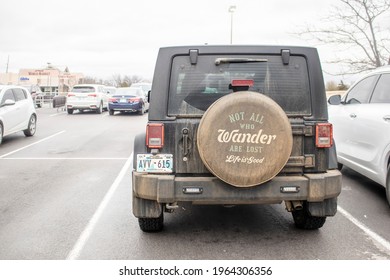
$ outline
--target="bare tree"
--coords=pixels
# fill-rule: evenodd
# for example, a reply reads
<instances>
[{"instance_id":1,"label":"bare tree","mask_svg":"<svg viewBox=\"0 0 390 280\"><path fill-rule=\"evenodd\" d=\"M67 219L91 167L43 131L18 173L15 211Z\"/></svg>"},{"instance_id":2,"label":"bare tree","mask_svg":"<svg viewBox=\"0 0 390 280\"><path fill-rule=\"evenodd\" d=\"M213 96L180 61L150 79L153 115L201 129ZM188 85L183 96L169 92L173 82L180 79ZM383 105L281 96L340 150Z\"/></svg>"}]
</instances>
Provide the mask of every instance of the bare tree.
<instances>
[{"instance_id":1,"label":"bare tree","mask_svg":"<svg viewBox=\"0 0 390 280\"><path fill-rule=\"evenodd\" d=\"M116 74L112 77L117 87L127 87L131 86L131 84L143 81L143 78L137 75L131 75L133 76L128 75L124 75L123 78L121 74Z\"/></svg>"},{"instance_id":2,"label":"bare tree","mask_svg":"<svg viewBox=\"0 0 390 280\"><path fill-rule=\"evenodd\" d=\"M334 13L321 21L329 27L324 28L320 28L308 26L305 30L299 33L301 35L309 35L321 43L334 45L338 51L348 51L348 54L343 53L343 58L338 58L328 62L341 64L347 67L340 74L354 74L373 69L388 63L390 52L389 44L390 42L390 30L387 25L387 30L381 30L379 21L378 19L385 14L390 14L390 0L340 0L342 6L334 7Z\"/></svg>"}]
</instances>

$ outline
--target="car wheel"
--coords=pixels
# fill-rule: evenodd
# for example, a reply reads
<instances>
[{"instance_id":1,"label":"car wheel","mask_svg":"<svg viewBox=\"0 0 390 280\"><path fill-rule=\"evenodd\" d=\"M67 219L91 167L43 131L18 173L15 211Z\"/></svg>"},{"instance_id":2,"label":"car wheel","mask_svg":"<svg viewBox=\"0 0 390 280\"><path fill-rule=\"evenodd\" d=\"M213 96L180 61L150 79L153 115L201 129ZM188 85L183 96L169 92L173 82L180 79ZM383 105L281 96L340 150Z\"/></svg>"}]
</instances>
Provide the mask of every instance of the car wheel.
<instances>
[{"instance_id":1,"label":"car wheel","mask_svg":"<svg viewBox=\"0 0 390 280\"><path fill-rule=\"evenodd\" d=\"M109 115L114 115L114 110L109 110Z\"/></svg>"},{"instance_id":2,"label":"car wheel","mask_svg":"<svg viewBox=\"0 0 390 280\"><path fill-rule=\"evenodd\" d=\"M103 110L103 105L101 102L99 106L96 110L97 115L98 114L102 114Z\"/></svg>"},{"instance_id":3,"label":"car wheel","mask_svg":"<svg viewBox=\"0 0 390 280\"><path fill-rule=\"evenodd\" d=\"M25 135L25 136L30 137L28 136L33 136L35 134L36 130L36 116L34 115L33 114L30 118L28 125L28 128L27 129L23 131Z\"/></svg>"},{"instance_id":4,"label":"car wheel","mask_svg":"<svg viewBox=\"0 0 390 280\"><path fill-rule=\"evenodd\" d=\"M164 220L163 215L163 211L160 216L157 218L138 218L139 225L141 230L145 232L157 232L162 230L163 228L163 222Z\"/></svg>"},{"instance_id":5,"label":"car wheel","mask_svg":"<svg viewBox=\"0 0 390 280\"><path fill-rule=\"evenodd\" d=\"M0 145L2 143L3 135L3 127L1 123L0 125Z\"/></svg>"},{"instance_id":6,"label":"car wheel","mask_svg":"<svg viewBox=\"0 0 390 280\"><path fill-rule=\"evenodd\" d=\"M313 230L321 228L325 223L326 219L326 217L317 217L311 216L307 209L307 205L305 203L302 210L294 210L293 209L292 214L294 221L296 227L302 229Z\"/></svg>"},{"instance_id":7,"label":"car wheel","mask_svg":"<svg viewBox=\"0 0 390 280\"><path fill-rule=\"evenodd\" d=\"M283 169L291 155L293 141L291 125L285 112L276 102L264 94L247 91L228 95L219 99L210 106L204 114L198 127L197 140L197 146L201 160L211 173L223 181L236 187L250 187L262 184L272 179ZM242 128L241 124L242 114L237 113L237 108L246 108L247 117L253 124L252 133L238 134ZM261 154L256 157L247 157L247 151L253 149L253 145L262 146ZM240 158L240 164L234 165L235 171L231 171L234 158ZM237 154L232 155L230 150L240 144L240 150L233 151Z\"/></svg>"},{"instance_id":8,"label":"car wheel","mask_svg":"<svg viewBox=\"0 0 390 280\"><path fill-rule=\"evenodd\" d=\"M389 164L387 173L386 188L386 193L387 201L390 208L390 164Z\"/></svg>"},{"instance_id":9,"label":"car wheel","mask_svg":"<svg viewBox=\"0 0 390 280\"><path fill-rule=\"evenodd\" d=\"M143 104L141 108L138 112L139 115L143 115L145 111L145 107Z\"/></svg>"},{"instance_id":10,"label":"car wheel","mask_svg":"<svg viewBox=\"0 0 390 280\"><path fill-rule=\"evenodd\" d=\"M71 109L67 109L67 113L69 114L73 114L73 111L75 110Z\"/></svg>"}]
</instances>

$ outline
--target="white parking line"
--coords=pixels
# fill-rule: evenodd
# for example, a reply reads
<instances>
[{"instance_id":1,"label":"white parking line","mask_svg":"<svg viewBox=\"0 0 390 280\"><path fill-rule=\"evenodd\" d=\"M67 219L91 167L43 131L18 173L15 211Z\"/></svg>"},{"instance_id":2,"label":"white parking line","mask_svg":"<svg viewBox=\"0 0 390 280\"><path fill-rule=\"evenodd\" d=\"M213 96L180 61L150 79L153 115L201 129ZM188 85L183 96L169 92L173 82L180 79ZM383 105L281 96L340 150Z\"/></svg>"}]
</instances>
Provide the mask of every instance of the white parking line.
<instances>
[{"instance_id":1,"label":"white parking line","mask_svg":"<svg viewBox=\"0 0 390 280\"><path fill-rule=\"evenodd\" d=\"M132 153L124 165L113 183L104 197L88 224L79 237L76 243L68 255L66 259L69 260L76 260L79 256L85 245L88 241L94 229L104 210L108 204L110 200L123 178L132 163L133 154Z\"/></svg>"},{"instance_id":2,"label":"white parking line","mask_svg":"<svg viewBox=\"0 0 390 280\"><path fill-rule=\"evenodd\" d=\"M377 242L382 246L389 252L390 252L390 242L380 236L374 232L362 223L355 218L349 213L345 210L339 206L338 207L338 211L354 224L362 230L372 239Z\"/></svg>"},{"instance_id":3,"label":"white parking line","mask_svg":"<svg viewBox=\"0 0 390 280\"><path fill-rule=\"evenodd\" d=\"M0 159L2 159L8 156L18 152L32 146L47 140L59 135L65 132L65 130L61 131L45 138L33 143L18 149L8 153L0 156Z\"/></svg>"}]
</instances>

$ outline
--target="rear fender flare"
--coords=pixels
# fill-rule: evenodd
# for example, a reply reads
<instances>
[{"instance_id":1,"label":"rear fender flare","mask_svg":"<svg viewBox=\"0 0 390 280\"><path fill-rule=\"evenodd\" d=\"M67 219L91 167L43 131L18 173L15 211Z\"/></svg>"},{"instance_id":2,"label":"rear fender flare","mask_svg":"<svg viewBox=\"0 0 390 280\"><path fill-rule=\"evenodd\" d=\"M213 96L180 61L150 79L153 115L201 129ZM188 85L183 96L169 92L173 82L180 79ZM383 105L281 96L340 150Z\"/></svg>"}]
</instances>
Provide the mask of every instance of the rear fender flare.
<instances>
[{"instance_id":1,"label":"rear fender flare","mask_svg":"<svg viewBox=\"0 0 390 280\"><path fill-rule=\"evenodd\" d=\"M140 154L147 153L146 140L146 133L144 132L145 133L141 133L135 136L134 142L133 155L133 167L135 167L137 162L137 154Z\"/></svg>"}]
</instances>

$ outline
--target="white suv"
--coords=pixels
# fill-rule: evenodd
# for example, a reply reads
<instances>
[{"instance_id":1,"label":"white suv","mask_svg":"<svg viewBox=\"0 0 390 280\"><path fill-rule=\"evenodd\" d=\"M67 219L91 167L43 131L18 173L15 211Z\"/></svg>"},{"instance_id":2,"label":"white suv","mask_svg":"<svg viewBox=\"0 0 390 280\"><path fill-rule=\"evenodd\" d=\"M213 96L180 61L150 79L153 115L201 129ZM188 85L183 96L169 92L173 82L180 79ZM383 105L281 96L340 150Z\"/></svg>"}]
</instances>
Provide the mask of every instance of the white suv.
<instances>
[{"instance_id":1,"label":"white suv","mask_svg":"<svg viewBox=\"0 0 390 280\"><path fill-rule=\"evenodd\" d=\"M342 98L338 94L329 98L329 118L334 127L334 137L337 148L337 158L340 168L344 165L358 172L376 182L386 187L387 200L390 206L390 66L385 66L377 69L364 76L355 83L346 93Z\"/></svg>"},{"instance_id":2,"label":"white suv","mask_svg":"<svg viewBox=\"0 0 390 280\"><path fill-rule=\"evenodd\" d=\"M33 100L30 93L25 88L18 86L0 85L0 144L2 143L3 137L20 131L24 132L25 136L32 136L35 134L37 117Z\"/></svg>"},{"instance_id":3,"label":"white suv","mask_svg":"<svg viewBox=\"0 0 390 280\"><path fill-rule=\"evenodd\" d=\"M99 114L103 113L103 110L107 110L108 106L108 97L106 89L105 91L105 86L101 85L93 84L80 84L74 86L72 90L68 93L67 98L67 110L68 114L73 114L74 109L78 109L81 113L85 110L92 110Z\"/></svg>"}]
</instances>

